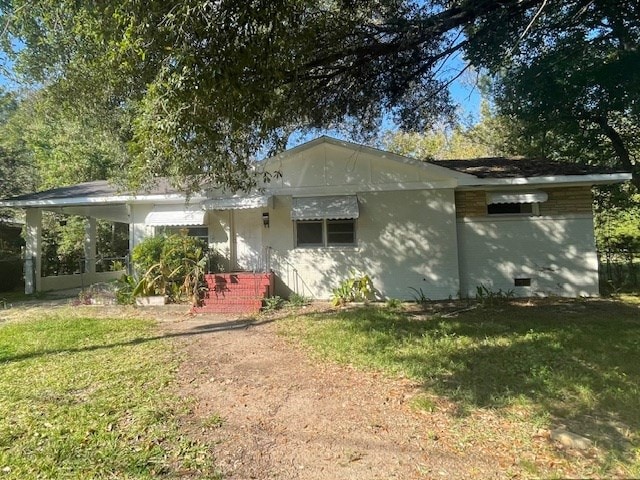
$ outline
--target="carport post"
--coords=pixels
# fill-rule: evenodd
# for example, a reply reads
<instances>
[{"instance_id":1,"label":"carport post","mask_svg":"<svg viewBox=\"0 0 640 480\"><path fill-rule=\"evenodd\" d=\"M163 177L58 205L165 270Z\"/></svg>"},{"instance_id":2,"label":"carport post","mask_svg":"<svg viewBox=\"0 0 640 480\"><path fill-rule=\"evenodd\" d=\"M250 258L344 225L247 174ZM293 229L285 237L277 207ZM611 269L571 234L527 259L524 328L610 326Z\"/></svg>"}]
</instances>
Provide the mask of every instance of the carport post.
<instances>
[{"instance_id":1,"label":"carport post","mask_svg":"<svg viewBox=\"0 0 640 480\"><path fill-rule=\"evenodd\" d=\"M85 273L90 274L94 274L96 271L96 260L97 252L96 243L97 231L96 220L93 216L86 219L84 249L85 261Z\"/></svg>"},{"instance_id":2,"label":"carport post","mask_svg":"<svg viewBox=\"0 0 640 480\"><path fill-rule=\"evenodd\" d=\"M32 294L41 290L41 254L42 232L42 210L34 208L28 208L26 211L26 229L25 268L24 272L25 280L25 294Z\"/></svg>"}]
</instances>

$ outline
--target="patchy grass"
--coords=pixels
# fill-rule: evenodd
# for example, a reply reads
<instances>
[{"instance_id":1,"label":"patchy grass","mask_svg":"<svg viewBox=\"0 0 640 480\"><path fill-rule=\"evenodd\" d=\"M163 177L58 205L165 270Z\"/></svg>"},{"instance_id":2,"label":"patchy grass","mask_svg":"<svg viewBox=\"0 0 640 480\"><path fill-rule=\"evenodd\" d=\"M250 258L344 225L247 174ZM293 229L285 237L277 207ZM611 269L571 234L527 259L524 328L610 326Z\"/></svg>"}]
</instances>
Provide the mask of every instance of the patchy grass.
<instances>
[{"instance_id":1,"label":"patchy grass","mask_svg":"<svg viewBox=\"0 0 640 480\"><path fill-rule=\"evenodd\" d=\"M155 478L159 476L201 476L218 479L205 445L198 445L179 433L177 419L188 407L173 394L169 387L177 366L170 342L155 336L153 322L138 319L92 318L64 309L59 313L22 321L13 321L0 325L0 478L22 479L35 478Z\"/></svg>"},{"instance_id":2,"label":"patchy grass","mask_svg":"<svg viewBox=\"0 0 640 480\"><path fill-rule=\"evenodd\" d=\"M412 378L424 385L426 396L418 397L412 405L431 410L434 404L429 394L454 400L462 417L483 408L499 412L506 418L548 428L563 424L576 433L593 438L600 452L595 469L589 475L617 475L640 478L640 313L637 298L630 297L616 301L567 301L528 303L515 301L493 308L477 308L448 318L437 314L427 316L374 307L290 318L282 324L284 333L300 339L320 355L338 362L381 370L389 374Z\"/></svg>"}]
</instances>

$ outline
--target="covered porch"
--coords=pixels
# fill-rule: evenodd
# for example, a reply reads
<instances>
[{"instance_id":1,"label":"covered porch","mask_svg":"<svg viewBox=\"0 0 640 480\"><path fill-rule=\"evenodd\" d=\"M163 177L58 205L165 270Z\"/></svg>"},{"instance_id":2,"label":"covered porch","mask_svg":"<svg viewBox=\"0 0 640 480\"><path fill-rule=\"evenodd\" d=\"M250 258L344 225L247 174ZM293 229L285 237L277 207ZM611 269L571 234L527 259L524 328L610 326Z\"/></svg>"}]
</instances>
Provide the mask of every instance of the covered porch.
<instances>
[{"instance_id":1,"label":"covered porch","mask_svg":"<svg viewBox=\"0 0 640 480\"><path fill-rule=\"evenodd\" d=\"M2 200L0 205L23 209L25 213L24 277L26 293L87 287L92 284L112 281L131 271L128 253L145 238L186 229L189 235L201 238L208 247L207 273L251 272L262 273L270 271L270 251L264 233L269 227L269 210L273 202L269 196L219 197L192 196L188 203L184 195L171 189L165 184L158 185L155 190L138 195L122 194L106 182L90 182ZM43 258L43 216L45 220L49 213L78 216L84 219L84 235L81 258L65 271L51 272ZM127 232L127 248L119 258L107 258L98 248L98 221L105 221L124 225Z\"/></svg>"}]
</instances>

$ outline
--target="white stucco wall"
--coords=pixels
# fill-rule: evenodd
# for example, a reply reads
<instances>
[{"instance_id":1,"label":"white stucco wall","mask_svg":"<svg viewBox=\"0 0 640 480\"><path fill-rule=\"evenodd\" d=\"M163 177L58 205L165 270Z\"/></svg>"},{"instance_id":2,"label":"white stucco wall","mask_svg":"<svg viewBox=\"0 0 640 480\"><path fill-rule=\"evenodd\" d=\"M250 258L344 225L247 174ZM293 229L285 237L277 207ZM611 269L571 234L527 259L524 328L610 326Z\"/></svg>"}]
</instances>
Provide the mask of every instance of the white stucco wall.
<instances>
[{"instance_id":1,"label":"white stucco wall","mask_svg":"<svg viewBox=\"0 0 640 480\"><path fill-rule=\"evenodd\" d=\"M461 291L462 295L475 296L477 286L482 284L494 291L501 289L505 291L513 290L516 296L556 295L573 297L598 295L598 266L594 240L592 216L587 214L559 216L521 217L479 217L458 219L458 227ZM514 277L531 278L531 287L514 287Z\"/></svg>"},{"instance_id":2,"label":"white stucco wall","mask_svg":"<svg viewBox=\"0 0 640 480\"><path fill-rule=\"evenodd\" d=\"M291 196L276 196L270 215L270 227L263 235L264 243L272 248L272 267L278 278L277 288L282 296L292 291L319 299L329 299L333 289L353 271L371 276L379 298L413 299L409 286L421 290L431 299L441 299L456 295L459 291L456 231L453 190L438 190L375 192L359 193L360 216L356 227L357 245L353 247L294 248L294 226L290 217Z\"/></svg>"},{"instance_id":3,"label":"white stucco wall","mask_svg":"<svg viewBox=\"0 0 640 480\"><path fill-rule=\"evenodd\" d=\"M141 204L132 204L130 207L130 218L129 241L129 246L130 252L139 243L146 238L154 235L154 228L145 224L145 218L150 213L153 208L152 204Z\"/></svg>"}]
</instances>

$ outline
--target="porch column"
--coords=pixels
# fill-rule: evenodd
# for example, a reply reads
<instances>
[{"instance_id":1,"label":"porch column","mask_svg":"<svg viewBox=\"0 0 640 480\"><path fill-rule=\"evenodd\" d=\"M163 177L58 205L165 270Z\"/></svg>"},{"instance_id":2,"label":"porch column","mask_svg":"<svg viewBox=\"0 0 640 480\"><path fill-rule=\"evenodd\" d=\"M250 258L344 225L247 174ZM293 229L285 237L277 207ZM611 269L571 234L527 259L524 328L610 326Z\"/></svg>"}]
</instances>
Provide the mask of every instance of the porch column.
<instances>
[{"instance_id":1,"label":"porch column","mask_svg":"<svg viewBox=\"0 0 640 480\"><path fill-rule=\"evenodd\" d=\"M86 219L85 230L84 252L85 260L85 273L92 274L96 273L96 265L97 247L96 249L97 225L95 217L89 217Z\"/></svg>"},{"instance_id":2,"label":"porch column","mask_svg":"<svg viewBox=\"0 0 640 480\"><path fill-rule=\"evenodd\" d=\"M28 208L26 211L26 237L24 274L25 280L25 294L32 294L41 289L41 255L42 233L42 212L40 209Z\"/></svg>"}]
</instances>

